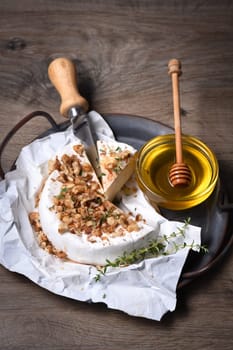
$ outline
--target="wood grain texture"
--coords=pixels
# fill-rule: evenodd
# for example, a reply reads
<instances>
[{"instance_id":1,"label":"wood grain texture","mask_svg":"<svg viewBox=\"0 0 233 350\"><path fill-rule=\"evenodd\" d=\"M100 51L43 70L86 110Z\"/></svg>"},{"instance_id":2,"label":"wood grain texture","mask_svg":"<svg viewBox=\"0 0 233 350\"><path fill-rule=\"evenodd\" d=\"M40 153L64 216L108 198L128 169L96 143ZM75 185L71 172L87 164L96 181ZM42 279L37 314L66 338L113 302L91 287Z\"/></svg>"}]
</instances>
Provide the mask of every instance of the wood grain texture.
<instances>
[{"instance_id":1,"label":"wood grain texture","mask_svg":"<svg viewBox=\"0 0 233 350\"><path fill-rule=\"evenodd\" d=\"M1 0L0 5L0 140L25 115L34 110L44 110L52 114L58 123L64 120L59 114L59 96L48 79L47 68L52 59L63 55L74 60L78 69L80 91L95 110L104 113L118 112L139 115L173 126L173 119L171 82L167 72L167 62L174 57L181 60L183 73L180 82L183 132L199 137L213 149L219 159L222 181L233 201L233 68L233 1L197 1L109 0L76 0L36 0ZM233 256L231 251L220 265L179 292L176 312L165 315L160 323L128 316L120 312L107 309L103 304L91 305L62 298L36 286L25 278L0 267L0 350L67 349L135 349L151 349L168 350L172 349L229 350L233 349L233 318L232 314L233 300ZM19 132L9 144L3 156L3 166L7 170L22 147L48 128L48 123L41 119L32 121Z\"/></svg>"}]
</instances>

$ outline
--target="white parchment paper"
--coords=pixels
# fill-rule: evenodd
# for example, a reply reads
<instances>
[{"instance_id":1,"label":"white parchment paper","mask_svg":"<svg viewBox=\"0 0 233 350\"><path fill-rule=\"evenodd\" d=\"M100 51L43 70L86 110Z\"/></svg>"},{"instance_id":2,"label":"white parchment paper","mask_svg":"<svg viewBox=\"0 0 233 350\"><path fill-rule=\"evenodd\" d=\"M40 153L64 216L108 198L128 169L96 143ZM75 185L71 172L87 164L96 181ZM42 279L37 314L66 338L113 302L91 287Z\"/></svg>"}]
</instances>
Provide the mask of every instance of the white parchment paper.
<instances>
[{"instance_id":1,"label":"white parchment paper","mask_svg":"<svg viewBox=\"0 0 233 350\"><path fill-rule=\"evenodd\" d=\"M95 279L98 272L95 267L64 261L50 255L39 247L28 218L28 213L34 210L34 197L41 184L48 159L52 158L57 151L62 150L65 145L75 140L71 128L63 132L56 133L35 141L22 149L16 164L16 170L7 173L5 179L0 182L0 263L7 269L24 275L40 286L54 293L80 301L97 302L106 303L109 308L121 310L131 315L143 317L159 321L167 311L174 311L176 304L176 288L181 272L189 251L188 247L170 255L147 259L137 264L122 268L109 268L106 273L97 283ZM168 235L181 227L183 223L169 221L156 212L148 203L139 189L136 196L123 196L120 206L134 213L140 212L149 224L153 227L156 235ZM114 135L109 127L100 115L93 111L88 114L99 139L113 139ZM191 243L200 244L200 228L189 225L184 239L187 244Z\"/></svg>"}]
</instances>

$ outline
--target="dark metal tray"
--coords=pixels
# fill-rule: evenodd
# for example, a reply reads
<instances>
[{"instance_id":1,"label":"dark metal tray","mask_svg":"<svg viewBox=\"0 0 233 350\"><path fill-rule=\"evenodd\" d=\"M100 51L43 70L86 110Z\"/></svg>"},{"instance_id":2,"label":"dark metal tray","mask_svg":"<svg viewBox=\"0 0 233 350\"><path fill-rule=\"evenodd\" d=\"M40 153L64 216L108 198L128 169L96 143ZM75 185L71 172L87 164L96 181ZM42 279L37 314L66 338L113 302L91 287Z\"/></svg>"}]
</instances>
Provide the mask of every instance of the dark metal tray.
<instances>
[{"instance_id":1,"label":"dark metal tray","mask_svg":"<svg viewBox=\"0 0 233 350\"><path fill-rule=\"evenodd\" d=\"M182 221L189 217L191 218L191 224L196 225L201 227L202 244L208 247L208 252L204 254L200 253L190 252L185 264L177 287L180 288L191 282L195 278L205 273L219 263L229 250L233 243L233 233L231 227L232 219L229 212L232 208L232 205L228 203L227 194L222 187L220 180L213 194L203 203L189 210L177 211L173 211L161 209L162 215L171 220L177 220ZM117 140L123 142L127 143L138 149L148 140L158 135L172 133L173 129L160 123L142 117L120 114L107 114L103 116L113 131ZM48 113L41 111L35 111L24 118L12 129L2 142L0 146L0 175L4 178L4 173L1 166L1 155L8 142L17 131L32 118L39 116L45 117L50 123L52 127L38 137L39 138L43 137L55 132L64 131L69 125L69 121L58 125Z\"/></svg>"}]
</instances>

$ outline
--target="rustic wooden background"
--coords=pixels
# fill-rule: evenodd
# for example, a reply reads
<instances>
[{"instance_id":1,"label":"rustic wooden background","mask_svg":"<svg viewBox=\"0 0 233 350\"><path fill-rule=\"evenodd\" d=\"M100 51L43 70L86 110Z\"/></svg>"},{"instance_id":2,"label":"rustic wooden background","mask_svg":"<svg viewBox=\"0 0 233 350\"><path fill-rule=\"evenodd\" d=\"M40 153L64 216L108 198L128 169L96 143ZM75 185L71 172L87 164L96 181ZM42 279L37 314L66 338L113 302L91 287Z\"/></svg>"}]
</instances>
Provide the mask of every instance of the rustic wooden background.
<instances>
[{"instance_id":1,"label":"rustic wooden background","mask_svg":"<svg viewBox=\"0 0 233 350\"><path fill-rule=\"evenodd\" d=\"M94 110L104 113L118 112L143 116L172 126L173 122L170 78L167 74L167 63L170 58L179 58L184 66L181 81L181 98L184 132L199 137L213 149L219 160L222 180L231 200L233 199L233 0L211 1L95 0L36 0L0 0L0 141L9 130L28 113L40 109L51 113L59 124L63 120L58 111L59 97L48 79L47 68L50 61L57 56L66 56L74 60L79 70L79 88ZM22 276L9 272L0 266L0 349L6 350L19 349L124 349L176 349L231 350L233 346L233 256L231 251L219 266L178 292L178 303L176 311L166 315L160 323L143 319L130 317L120 312L110 310L102 305L91 305L62 298L40 288ZM2 157L3 170L7 171L22 147L49 127L46 121L39 119L24 127L10 142Z\"/></svg>"}]
</instances>

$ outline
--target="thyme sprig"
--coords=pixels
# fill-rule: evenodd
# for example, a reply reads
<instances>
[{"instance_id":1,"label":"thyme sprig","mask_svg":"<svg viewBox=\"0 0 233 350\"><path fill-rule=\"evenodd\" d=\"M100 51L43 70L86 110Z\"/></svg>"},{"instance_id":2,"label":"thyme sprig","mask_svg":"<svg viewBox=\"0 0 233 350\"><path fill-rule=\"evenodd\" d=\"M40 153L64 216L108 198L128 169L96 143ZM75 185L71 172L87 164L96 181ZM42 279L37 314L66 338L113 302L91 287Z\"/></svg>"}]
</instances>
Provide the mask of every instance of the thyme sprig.
<instances>
[{"instance_id":1,"label":"thyme sprig","mask_svg":"<svg viewBox=\"0 0 233 350\"><path fill-rule=\"evenodd\" d=\"M131 253L125 252L124 251L123 255L114 260L115 261L106 260L106 265L98 268L98 272L95 277L95 281L99 281L103 275L105 275L109 267L110 268L125 267L135 263L138 263L146 259L154 257L163 256L169 255L187 247L191 249L197 249L205 253L209 250L203 245L195 244L193 241L190 245L183 241L180 243L176 243L174 239L181 237L185 238L185 232L190 222L190 217L184 221L183 227L178 227L176 232L173 232L169 235L165 235L149 242L148 246L143 247L138 249L134 249ZM167 249L169 244L169 250Z\"/></svg>"}]
</instances>

